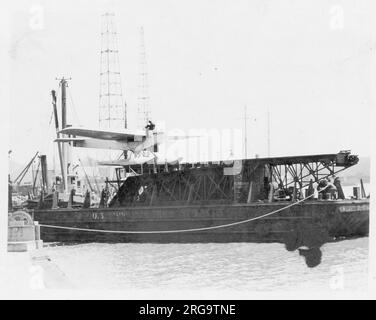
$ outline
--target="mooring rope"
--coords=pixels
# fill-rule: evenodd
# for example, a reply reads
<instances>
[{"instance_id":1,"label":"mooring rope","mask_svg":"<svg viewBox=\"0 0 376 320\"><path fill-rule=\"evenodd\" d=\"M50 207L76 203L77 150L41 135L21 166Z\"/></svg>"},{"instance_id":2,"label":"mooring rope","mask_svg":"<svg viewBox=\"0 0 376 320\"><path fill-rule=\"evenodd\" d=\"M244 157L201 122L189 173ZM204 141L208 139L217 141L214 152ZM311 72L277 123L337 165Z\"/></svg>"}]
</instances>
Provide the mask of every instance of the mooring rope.
<instances>
[{"instance_id":1,"label":"mooring rope","mask_svg":"<svg viewBox=\"0 0 376 320\"><path fill-rule=\"evenodd\" d=\"M314 196L314 193L305 198L295 202L286 206L260 216L244 220L226 224L216 226L197 228L177 230L162 230L140 231L130 231L114 230L92 229L71 227L50 225L40 224L41 227L70 230L92 232L108 233L125 234L156 234L179 233L191 232L204 231L225 228L237 225L245 224L246 223L264 218L270 216L299 204ZM324 191L328 186L327 186L318 192Z\"/></svg>"}]
</instances>

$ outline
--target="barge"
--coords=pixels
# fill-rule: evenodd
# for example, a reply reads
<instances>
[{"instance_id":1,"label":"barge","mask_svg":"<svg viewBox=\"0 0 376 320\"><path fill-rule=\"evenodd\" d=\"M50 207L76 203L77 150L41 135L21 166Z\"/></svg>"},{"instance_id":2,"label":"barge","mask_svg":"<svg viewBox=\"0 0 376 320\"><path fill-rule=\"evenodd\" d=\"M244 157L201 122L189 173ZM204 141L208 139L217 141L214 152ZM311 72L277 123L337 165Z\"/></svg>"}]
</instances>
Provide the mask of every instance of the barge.
<instances>
[{"instance_id":1,"label":"barge","mask_svg":"<svg viewBox=\"0 0 376 320\"><path fill-rule=\"evenodd\" d=\"M335 154L289 157L238 160L214 163L167 164L163 165L147 164L117 169L118 180L107 183L117 185L117 192L113 198L101 201L101 208L66 208L33 210L33 218L41 224L41 236L44 241L79 243L88 242L184 243L269 242L284 243L288 250L294 250L305 247L316 259L315 266L321 259L321 251L317 252L324 243L345 239L367 236L369 231L369 199L345 199L339 183L335 193L324 187L320 191L320 183L357 163L359 158L346 151ZM305 249L300 249L302 254L306 254Z\"/></svg>"},{"instance_id":2,"label":"barge","mask_svg":"<svg viewBox=\"0 0 376 320\"><path fill-rule=\"evenodd\" d=\"M74 189L65 190L64 199L70 191L68 204L59 207L61 194L55 190L48 202L39 201L38 207L31 210L33 217L41 225L41 238L47 242L62 242L66 243L95 242L177 243L276 242L284 243L288 250L297 250L304 255L309 266L314 266L321 262L320 247L327 242L367 236L369 231L369 198L361 197L359 191L352 199L346 199L342 189L338 174L358 163L359 158L348 151L330 154L232 160L211 162L185 163L180 160L162 161L157 157L158 147L163 139L180 139L185 137L169 137L158 131L150 120L145 129L134 131L127 129L114 131L73 127L66 124L65 89L67 80L61 79L63 120L62 129L59 128L56 104L56 93L52 92L59 156L61 164L63 188L69 185L71 163L67 162L69 150L75 147L121 150L126 156L122 159L101 164L115 167L116 180L107 181L98 207L91 207L88 193L82 205L73 204ZM117 191L111 198L108 191L110 187Z\"/></svg>"}]
</instances>

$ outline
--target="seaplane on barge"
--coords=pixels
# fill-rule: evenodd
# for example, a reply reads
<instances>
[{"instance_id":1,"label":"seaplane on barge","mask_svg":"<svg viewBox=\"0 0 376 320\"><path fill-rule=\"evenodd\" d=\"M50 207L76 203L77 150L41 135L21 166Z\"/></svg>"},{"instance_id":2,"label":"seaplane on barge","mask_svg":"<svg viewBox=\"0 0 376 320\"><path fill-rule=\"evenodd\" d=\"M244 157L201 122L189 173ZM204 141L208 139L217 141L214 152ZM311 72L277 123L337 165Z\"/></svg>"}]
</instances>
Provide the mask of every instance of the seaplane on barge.
<instances>
[{"instance_id":1,"label":"seaplane on barge","mask_svg":"<svg viewBox=\"0 0 376 320\"><path fill-rule=\"evenodd\" d=\"M324 243L344 239L367 236L369 227L369 199L360 197L358 192L355 198L345 199L339 180L335 179L337 192L328 189L327 179L357 164L360 159L349 151L329 154L247 159L194 163L183 162L181 158L171 159L161 159L158 155L158 146L166 141L192 138L187 136L169 136L157 130L151 121L144 130L109 130L89 129L64 125L59 131L56 108L56 97L53 93L57 135L56 142L61 150L65 144L72 148L95 148L122 151L129 156L119 160L102 162L98 164L115 167L116 179L105 181L116 189L115 195L109 199L104 189L99 207L94 209L87 204L80 207L59 208L56 204L51 208L37 208L32 211L33 218L40 223L42 240L49 242L134 242L145 243L270 242L283 242L288 250L298 250L313 267L321 261L320 248Z\"/></svg>"}]
</instances>

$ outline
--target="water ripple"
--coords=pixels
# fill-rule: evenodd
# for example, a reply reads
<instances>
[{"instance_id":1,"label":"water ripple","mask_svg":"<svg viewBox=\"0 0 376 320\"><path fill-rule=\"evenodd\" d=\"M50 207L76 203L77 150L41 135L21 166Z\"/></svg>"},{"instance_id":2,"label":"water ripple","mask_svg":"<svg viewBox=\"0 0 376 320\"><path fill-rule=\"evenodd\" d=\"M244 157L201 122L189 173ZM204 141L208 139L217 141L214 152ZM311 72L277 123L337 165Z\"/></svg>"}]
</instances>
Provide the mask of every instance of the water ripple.
<instances>
[{"instance_id":1,"label":"water ripple","mask_svg":"<svg viewBox=\"0 0 376 320\"><path fill-rule=\"evenodd\" d=\"M46 248L46 252L78 288L87 289L185 289L189 290L200 289L214 290L219 289L252 290L328 290L337 285L350 290L363 290L367 288L368 272L368 238L329 243L322 247L323 256L322 263L314 269L307 268L303 258L296 252L287 252L282 244L229 243L229 244L89 244L69 246L62 246Z\"/></svg>"}]
</instances>

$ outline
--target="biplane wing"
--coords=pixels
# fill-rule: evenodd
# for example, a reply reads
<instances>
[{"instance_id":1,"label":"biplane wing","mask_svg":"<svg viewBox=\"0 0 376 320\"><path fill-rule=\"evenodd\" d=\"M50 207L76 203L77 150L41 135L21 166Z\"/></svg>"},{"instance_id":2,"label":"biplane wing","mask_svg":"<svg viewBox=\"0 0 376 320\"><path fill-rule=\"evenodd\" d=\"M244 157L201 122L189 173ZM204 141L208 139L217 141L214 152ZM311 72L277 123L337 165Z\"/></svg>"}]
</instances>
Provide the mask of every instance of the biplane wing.
<instances>
[{"instance_id":1,"label":"biplane wing","mask_svg":"<svg viewBox=\"0 0 376 320\"><path fill-rule=\"evenodd\" d=\"M198 135L166 135L165 140L170 141L175 141L188 139L197 138L202 138L202 136Z\"/></svg>"},{"instance_id":2,"label":"biplane wing","mask_svg":"<svg viewBox=\"0 0 376 320\"><path fill-rule=\"evenodd\" d=\"M154 157L152 154L151 156L143 157L139 157L126 159L122 159L111 161L101 161L97 163L98 165L103 166L113 166L120 167L132 165L140 165L148 162L154 159Z\"/></svg>"},{"instance_id":3,"label":"biplane wing","mask_svg":"<svg viewBox=\"0 0 376 320\"><path fill-rule=\"evenodd\" d=\"M111 130L91 129L79 127L68 127L59 131L59 133L67 135L91 138L102 140L112 140L128 142L132 142L137 141L142 142L146 137L145 131L141 130L128 130L130 129L115 130L117 131Z\"/></svg>"},{"instance_id":4,"label":"biplane wing","mask_svg":"<svg viewBox=\"0 0 376 320\"><path fill-rule=\"evenodd\" d=\"M60 138L62 137L55 139L54 142L64 142L62 143L71 142L83 142L86 140L83 138Z\"/></svg>"},{"instance_id":5,"label":"biplane wing","mask_svg":"<svg viewBox=\"0 0 376 320\"><path fill-rule=\"evenodd\" d=\"M151 156L145 156L127 159L123 159L112 161L104 161L98 162L98 165L105 166L111 166L122 167L126 166L139 165L147 163L152 165L155 161L157 165L162 165L166 163L171 164L175 164L182 161L183 157L162 159L163 158L156 157L156 161L154 160L155 158L152 154Z\"/></svg>"},{"instance_id":6,"label":"biplane wing","mask_svg":"<svg viewBox=\"0 0 376 320\"><path fill-rule=\"evenodd\" d=\"M143 130L131 130L129 129L113 130L91 129L80 127L66 127L58 132L66 136L56 138L55 142L71 142L73 147L90 148L130 151L138 154L143 151L151 148L164 142L193 138L197 136L173 135L167 135L162 132L151 132L148 134Z\"/></svg>"},{"instance_id":7,"label":"biplane wing","mask_svg":"<svg viewBox=\"0 0 376 320\"><path fill-rule=\"evenodd\" d=\"M106 140L87 138L88 139L78 138L58 138L53 141L60 143L71 143L73 147L85 148L89 148L109 150L132 151L133 151L140 145L142 145L142 142L129 142L117 140Z\"/></svg>"}]
</instances>

